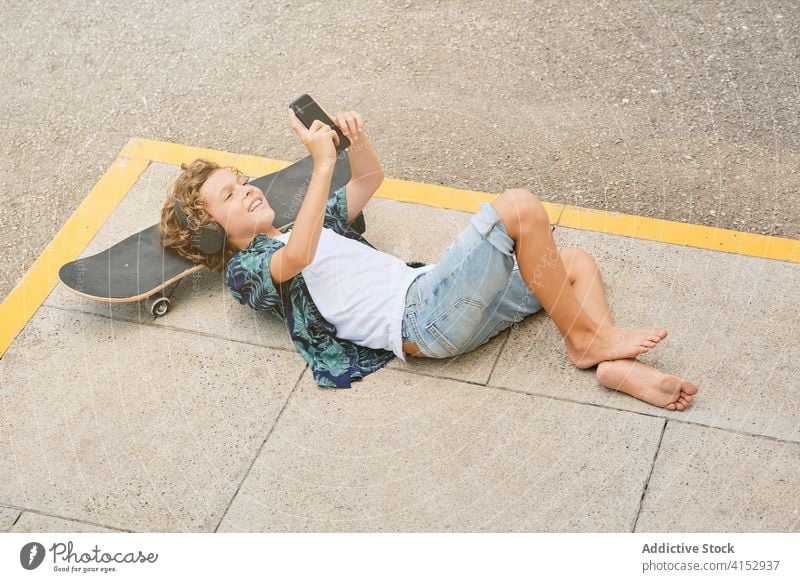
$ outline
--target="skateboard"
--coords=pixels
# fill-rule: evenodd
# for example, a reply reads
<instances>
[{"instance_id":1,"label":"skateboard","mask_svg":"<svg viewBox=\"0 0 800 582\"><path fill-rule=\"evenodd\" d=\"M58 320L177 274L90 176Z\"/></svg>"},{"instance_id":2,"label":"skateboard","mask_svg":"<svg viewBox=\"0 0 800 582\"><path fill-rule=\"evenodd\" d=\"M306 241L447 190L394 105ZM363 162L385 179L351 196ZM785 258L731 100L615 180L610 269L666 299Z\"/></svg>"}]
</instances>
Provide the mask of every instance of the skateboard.
<instances>
[{"instance_id":1,"label":"skateboard","mask_svg":"<svg viewBox=\"0 0 800 582\"><path fill-rule=\"evenodd\" d=\"M155 318L167 314L171 301L164 292L167 287L206 267L183 258L173 250L161 246L159 222L141 231L126 238L100 253L64 264L59 270L59 280L66 288L80 296L91 300L118 303L146 300L148 309ZM275 213L274 225L282 231L292 225L300 208L312 174L313 160L310 155L285 168L250 181L263 191ZM347 151L338 153L331 182L329 195L349 182L351 176ZM362 234L366 231L363 212L350 226Z\"/></svg>"}]
</instances>

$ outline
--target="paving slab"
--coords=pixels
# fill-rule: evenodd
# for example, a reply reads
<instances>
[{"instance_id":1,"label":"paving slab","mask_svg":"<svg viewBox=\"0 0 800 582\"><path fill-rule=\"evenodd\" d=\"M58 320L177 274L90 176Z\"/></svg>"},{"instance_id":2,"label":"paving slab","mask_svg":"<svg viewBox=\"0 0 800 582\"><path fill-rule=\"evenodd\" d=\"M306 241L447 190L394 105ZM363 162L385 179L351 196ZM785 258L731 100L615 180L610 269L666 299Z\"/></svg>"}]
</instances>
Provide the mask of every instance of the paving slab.
<instances>
[{"instance_id":1,"label":"paving slab","mask_svg":"<svg viewBox=\"0 0 800 582\"><path fill-rule=\"evenodd\" d=\"M541 531L631 531L663 427L663 419L401 372L387 368L373 374L346 391L319 391L305 374L221 523L220 532L320 532Z\"/></svg>"},{"instance_id":2,"label":"paving slab","mask_svg":"<svg viewBox=\"0 0 800 582\"><path fill-rule=\"evenodd\" d=\"M6 507L0 507L0 532L5 532L9 531L9 530L20 515L20 510L12 508Z\"/></svg>"},{"instance_id":3,"label":"paving slab","mask_svg":"<svg viewBox=\"0 0 800 582\"><path fill-rule=\"evenodd\" d=\"M639 359L666 372L689 378L701 389L690 407L682 412L661 409L599 385L594 368L580 371L569 362L559 330L544 311L534 314L512 329L487 384L667 417L800 442L800 361L797 357L796 340L800 324L800 265L586 231L556 227L554 237L560 247L579 246L591 254L600 267L615 324L632 328L664 327L670 335Z\"/></svg>"},{"instance_id":4,"label":"paving slab","mask_svg":"<svg viewBox=\"0 0 800 582\"><path fill-rule=\"evenodd\" d=\"M153 326L142 325L42 306L0 362L0 444L0 499L11 505L134 531L213 531L306 365L298 354Z\"/></svg>"},{"instance_id":5,"label":"paving slab","mask_svg":"<svg viewBox=\"0 0 800 582\"><path fill-rule=\"evenodd\" d=\"M643 502L641 514L635 532L800 532L800 488L797 477L800 472L800 444L678 422L668 422Z\"/></svg>"},{"instance_id":6,"label":"paving slab","mask_svg":"<svg viewBox=\"0 0 800 582\"><path fill-rule=\"evenodd\" d=\"M120 530L107 528L96 524L61 518L28 511L25 511L20 517L16 524L11 528L10 533L119 533Z\"/></svg>"}]
</instances>

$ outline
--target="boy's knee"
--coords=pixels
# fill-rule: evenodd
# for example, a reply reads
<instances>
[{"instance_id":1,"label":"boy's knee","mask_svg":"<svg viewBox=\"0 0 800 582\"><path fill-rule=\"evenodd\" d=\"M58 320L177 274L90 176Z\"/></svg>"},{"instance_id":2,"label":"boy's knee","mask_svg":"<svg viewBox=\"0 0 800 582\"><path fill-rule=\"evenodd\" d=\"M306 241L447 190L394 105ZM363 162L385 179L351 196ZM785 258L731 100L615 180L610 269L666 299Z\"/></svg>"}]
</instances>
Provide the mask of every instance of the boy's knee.
<instances>
[{"instance_id":1,"label":"boy's knee","mask_svg":"<svg viewBox=\"0 0 800 582\"><path fill-rule=\"evenodd\" d=\"M492 203L513 239L522 229L550 227L549 215L538 197L528 190L519 188L505 190Z\"/></svg>"}]
</instances>

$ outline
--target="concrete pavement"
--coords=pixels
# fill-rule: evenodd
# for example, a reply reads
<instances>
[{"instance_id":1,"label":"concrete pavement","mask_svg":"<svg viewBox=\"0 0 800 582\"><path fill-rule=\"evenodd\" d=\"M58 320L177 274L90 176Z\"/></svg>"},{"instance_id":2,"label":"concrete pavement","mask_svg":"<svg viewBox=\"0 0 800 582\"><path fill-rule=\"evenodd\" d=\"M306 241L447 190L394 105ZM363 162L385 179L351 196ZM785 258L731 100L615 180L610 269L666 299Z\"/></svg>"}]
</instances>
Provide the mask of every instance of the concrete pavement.
<instances>
[{"instance_id":1,"label":"concrete pavement","mask_svg":"<svg viewBox=\"0 0 800 582\"><path fill-rule=\"evenodd\" d=\"M599 386L593 370L578 370L569 363L557 328L542 310L474 352L451 360L397 360L345 391L318 388L279 320L233 302L219 274L203 270L171 288L172 309L157 320L139 303L109 305L87 301L40 276L38 289L14 290L6 303L25 294L30 315L0 360L0 531L146 531L157 532L344 531L687 532L727 531L800 532L800 364L795 343L800 321L800 242L725 231L687 240L709 248L653 240L655 231L667 236L674 223L644 224L631 217L581 213L579 208L549 205L558 246L581 246L599 262L615 322L626 327L662 326L670 336L639 359L695 381L701 390L686 412L669 412ZM490 195L457 193L422 184L389 183L365 209L368 240L405 260L435 262L471 215L452 206L470 207ZM91 236L79 256L89 256L157 221L158 210L179 167L151 159ZM397 200L400 191L412 192L420 204ZM635 224L628 236L601 231L612 230Z\"/></svg>"}]
</instances>

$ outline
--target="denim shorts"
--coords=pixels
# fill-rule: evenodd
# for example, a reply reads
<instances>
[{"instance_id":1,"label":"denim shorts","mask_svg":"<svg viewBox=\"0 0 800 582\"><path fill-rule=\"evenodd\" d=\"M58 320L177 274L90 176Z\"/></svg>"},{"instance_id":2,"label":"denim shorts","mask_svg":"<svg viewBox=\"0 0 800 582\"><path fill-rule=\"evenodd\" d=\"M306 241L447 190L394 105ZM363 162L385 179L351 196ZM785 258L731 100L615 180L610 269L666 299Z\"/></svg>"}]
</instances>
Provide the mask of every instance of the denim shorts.
<instances>
[{"instance_id":1,"label":"denim shorts","mask_svg":"<svg viewBox=\"0 0 800 582\"><path fill-rule=\"evenodd\" d=\"M514 251L514 243L492 205L481 201L479 211L471 217L470 223L447 249L439 262L430 270L419 276L408 289L402 328L402 342L414 342L425 357L446 358L472 351L508 327L541 310L542 306L521 277Z\"/></svg>"}]
</instances>

